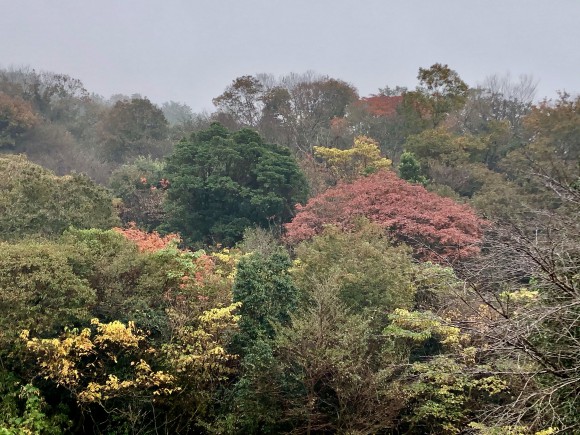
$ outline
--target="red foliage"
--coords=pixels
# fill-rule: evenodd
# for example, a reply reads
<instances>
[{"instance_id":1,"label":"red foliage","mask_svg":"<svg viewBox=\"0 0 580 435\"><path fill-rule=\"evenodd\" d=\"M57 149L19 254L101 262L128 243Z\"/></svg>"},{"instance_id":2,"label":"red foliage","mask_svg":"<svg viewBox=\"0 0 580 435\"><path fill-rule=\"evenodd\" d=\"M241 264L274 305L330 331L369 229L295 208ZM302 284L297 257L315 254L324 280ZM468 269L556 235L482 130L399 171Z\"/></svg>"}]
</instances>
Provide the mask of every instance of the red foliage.
<instances>
[{"instance_id":1,"label":"red foliage","mask_svg":"<svg viewBox=\"0 0 580 435\"><path fill-rule=\"evenodd\" d=\"M370 176L361 178L350 184L341 184L309 200L305 206L297 206L297 214L291 223L286 224L286 240L293 244L309 239L322 231L324 226L330 224L345 230L353 229L357 218L364 217L386 229L394 239L406 243L412 247L417 257L423 260L442 262L451 262L477 254L479 250L478 244L481 238L484 221L478 218L471 208L429 192L421 186L410 184L396 176L393 172L383 171Z\"/></svg>"},{"instance_id":2,"label":"red foliage","mask_svg":"<svg viewBox=\"0 0 580 435\"><path fill-rule=\"evenodd\" d=\"M363 107L371 114L378 117L387 117L387 118L396 114L397 108L403 101L403 96L370 95L372 96L361 98L356 104Z\"/></svg>"},{"instance_id":3,"label":"red foliage","mask_svg":"<svg viewBox=\"0 0 580 435\"><path fill-rule=\"evenodd\" d=\"M156 232L148 233L137 228L135 222L130 222L128 228L124 229L120 228L114 228L115 231L123 235L128 239L136 243L141 252L153 252L166 248L172 241L179 241L179 236L175 234L169 234L166 236L161 236Z\"/></svg>"}]
</instances>

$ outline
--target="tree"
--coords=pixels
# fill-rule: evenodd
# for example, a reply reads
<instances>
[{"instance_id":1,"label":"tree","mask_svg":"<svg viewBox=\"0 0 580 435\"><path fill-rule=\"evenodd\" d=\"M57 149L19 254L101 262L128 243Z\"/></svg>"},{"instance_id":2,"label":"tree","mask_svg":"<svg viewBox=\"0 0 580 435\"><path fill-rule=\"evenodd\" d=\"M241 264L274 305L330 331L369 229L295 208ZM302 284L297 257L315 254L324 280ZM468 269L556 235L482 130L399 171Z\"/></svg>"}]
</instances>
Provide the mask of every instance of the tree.
<instances>
[{"instance_id":1,"label":"tree","mask_svg":"<svg viewBox=\"0 0 580 435\"><path fill-rule=\"evenodd\" d=\"M415 118L420 119L414 109L410 108L409 98L404 93L400 95L372 95L351 103L347 108L347 117L343 120L347 125L345 133L369 136L377 140L380 144L381 151L395 161L399 159L404 141L409 134L415 134L424 127L416 125L424 122L414 122Z\"/></svg>"},{"instance_id":2,"label":"tree","mask_svg":"<svg viewBox=\"0 0 580 435\"><path fill-rule=\"evenodd\" d=\"M406 150L413 153L421 165L421 172L431 183L448 186L460 195L470 197L483 186L486 180L491 175L491 171L481 162L486 159L488 146L492 141L490 137L479 137L468 134L458 135L440 127L440 128L426 130L419 134L408 137L405 143Z\"/></svg>"},{"instance_id":3,"label":"tree","mask_svg":"<svg viewBox=\"0 0 580 435\"><path fill-rule=\"evenodd\" d=\"M543 102L537 106L533 107L531 112L523 121L526 136L528 140L525 145L509 154L503 163L507 171L517 176L524 182L532 175L536 181L553 189L563 192L580 178L580 139L580 97L573 99L564 94L555 103Z\"/></svg>"},{"instance_id":4,"label":"tree","mask_svg":"<svg viewBox=\"0 0 580 435\"><path fill-rule=\"evenodd\" d=\"M298 298L298 292L292 281L289 271L291 264L290 257L280 249L267 257L257 253L248 254L241 259L238 265L233 290L233 301L242 303L239 310L240 318L240 333L236 340L241 347L250 348L256 341L274 338L276 325L288 324L291 312L296 309ZM239 349L244 353L248 349Z\"/></svg>"},{"instance_id":5,"label":"tree","mask_svg":"<svg viewBox=\"0 0 580 435\"><path fill-rule=\"evenodd\" d=\"M260 127L267 135L291 147L303 152L310 153L314 144L324 144L328 136L331 120L345 116L347 106L358 99L357 91L353 86L343 81L324 76L318 76L313 73L307 73L302 75L292 74L282 78L277 86L272 87L263 97L264 105L264 116Z\"/></svg>"},{"instance_id":6,"label":"tree","mask_svg":"<svg viewBox=\"0 0 580 435\"><path fill-rule=\"evenodd\" d=\"M84 105L90 98L88 93L81 81L65 74L43 71L31 70L27 68L21 68L16 70L0 70L0 91L13 97L19 97L30 103L43 118L50 122L58 122L68 126L82 116Z\"/></svg>"},{"instance_id":7,"label":"tree","mask_svg":"<svg viewBox=\"0 0 580 435\"><path fill-rule=\"evenodd\" d=\"M278 370L285 374L285 387L281 399L283 412L280 421L286 421L300 433L318 433L322 432L371 434L392 428L398 411L404 404L392 371L376 350L376 342L367 318L348 309L341 300L331 272L320 282L311 282L304 290L308 296L308 303L292 317L291 326L281 328L273 346L277 360ZM276 394L276 377L269 381L275 384L269 390Z\"/></svg>"},{"instance_id":8,"label":"tree","mask_svg":"<svg viewBox=\"0 0 580 435\"><path fill-rule=\"evenodd\" d=\"M419 68L419 73L417 77L419 81L419 85L415 91L406 93L406 97L411 99L423 118L429 119L434 127L438 126L446 117L450 112L463 106L466 100L469 89L467 85L460 77L457 72L451 69L445 64L435 63L429 68Z\"/></svg>"},{"instance_id":9,"label":"tree","mask_svg":"<svg viewBox=\"0 0 580 435\"><path fill-rule=\"evenodd\" d=\"M427 184L427 180L421 173L421 167L419 162L413 153L407 151L402 154L398 168L400 178L413 183L420 184L425 186Z\"/></svg>"},{"instance_id":10,"label":"tree","mask_svg":"<svg viewBox=\"0 0 580 435\"><path fill-rule=\"evenodd\" d=\"M485 236L483 256L467 264L462 273L477 298L471 305L478 314L473 320L474 329L487 339L489 353L506 363L503 369L509 375L505 378L514 386L517 393L503 406L497 406L487 419L495 427L521 425L532 431L552 427L564 432L574 433L580 425L577 412L579 401L577 393L580 376L580 331L578 327L580 275L580 216L578 204L573 198L578 192L571 192L567 205L557 210L528 210L524 218L499 221Z\"/></svg>"},{"instance_id":11,"label":"tree","mask_svg":"<svg viewBox=\"0 0 580 435\"><path fill-rule=\"evenodd\" d=\"M92 182L88 177L76 174L61 177L55 176L52 172L30 162L23 156L5 155L0 158L0 239L16 239L24 236L37 235L49 237L57 237L70 226L81 228L111 228L119 222L114 213L112 199L108 191Z\"/></svg>"},{"instance_id":12,"label":"tree","mask_svg":"<svg viewBox=\"0 0 580 435\"><path fill-rule=\"evenodd\" d=\"M150 154L160 158L164 151L155 148L164 147L160 142L167 138L167 121L161 109L154 105L146 98L133 98L135 99L117 101L101 122L101 141L103 149L103 157L107 160L119 163L126 161L130 157Z\"/></svg>"},{"instance_id":13,"label":"tree","mask_svg":"<svg viewBox=\"0 0 580 435\"><path fill-rule=\"evenodd\" d=\"M323 159L334 174L337 180L348 181L354 181L357 177L375 172L381 169L388 168L392 162L387 158L381 156L380 150L377 142L371 138L364 136L359 136L354 139L354 143L351 149L346 150L342 150L334 148L318 147L314 146L314 154Z\"/></svg>"},{"instance_id":14,"label":"tree","mask_svg":"<svg viewBox=\"0 0 580 435\"><path fill-rule=\"evenodd\" d=\"M39 374L59 387L69 391L83 413L90 414L92 410L98 415L101 408L114 416L112 420L121 420L121 426L126 425L133 428L143 425L141 419L153 409L155 399L181 391L180 387L175 384L175 376L162 370L154 370L155 351L147 341L147 334L135 327L133 322L124 323L117 321L103 323L95 318L90 321L91 326L80 330L76 328L66 328L63 334L58 338L45 339L31 336L29 331L23 331L21 337L30 353L39 365Z\"/></svg>"},{"instance_id":15,"label":"tree","mask_svg":"<svg viewBox=\"0 0 580 435\"><path fill-rule=\"evenodd\" d=\"M174 126L184 126L192 122L193 118L193 113L191 108L186 104L173 101L163 103L162 108L163 113L168 122L169 125Z\"/></svg>"},{"instance_id":16,"label":"tree","mask_svg":"<svg viewBox=\"0 0 580 435\"><path fill-rule=\"evenodd\" d=\"M214 105L221 111L233 117L239 126L244 127L257 127L261 117L262 103L262 97L264 88L261 82L256 78L249 75L236 78L231 85L227 87L223 94L213 99Z\"/></svg>"},{"instance_id":17,"label":"tree","mask_svg":"<svg viewBox=\"0 0 580 435\"><path fill-rule=\"evenodd\" d=\"M510 74L502 76L496 75L488 76L481 85L469 90L466 102L463 108L453 113L453 117L457 118L462 129L473 134L480 134L485 133L489 130L489 126L493 126L498 123L504 124L508 127L508 131L515 137L511 140L522 140L522 131L523 121L527 114L531 111L537 84L531 75L521 75L517 82L512 80Z\"/></svg>"},{"instance_id":18,"label":"tree","mask_svg":"<svg viewBox=\"0 0 580 435\"><path fill-rule=\"evenodd\" d=\"M38 117L34 112L30 104L17 97L12 97L0 92L0 149L7 147L10 148L16 146L16 140L23 134L33 127L39 121Z\"/></svg>"},{"instance_id":19,"label":"tree","mask_svg":"<svg viewBox=\"0 0 580 435\"><path fill-rule=\"evenodd\" d=\"M95 301L95 293L86 280L78 276L69 262L68 251L56 243L25 242L16 244L0 243L0 341L1 353L10 352L15 340L24 328L37 335L45 337L58 333L63 325L77 325L89 319L90 309Z\"/></svg>"},{"instance_id":20,"label":"tree","mask_svg":"<svg viewBox=\"0 0 580 435\"><path fill-rule=\"evenodd\" d=\"M163 206L169 182L164 176L165 165L163 161L142 157L138 157L133 163L122 165L112 173L108 183L114 195L122 201L119 207L119 214L123 224L135 223L144 228L149 230L159 227L163 221L165 214Z\"/></svg>"},{"instance_id":21,"label":"tree","mask_svg":"<svg viewBox=\"0 0 580 435\"><path fill-rule=\"evenodd\" d=\"M501 121L507 121L516 134L521 133L520 129L524 118L531 110L534 99L536 93L537 83L531 75L520 75L517 82L512 80L509 73L503 76L494 75L486 77L481 87L490 104L490 114L494 120Z\"/></svg>"},{"instance_id":22,"label":"tree","mask_svg":"<svg viewBox=\"0 0 580 435\"><path fill-rule=\"evenodd\" d=\"M15 376L2 370L0 374L0 434L9 435L39 433L50 435L56 435L65 431L70 430L71 422L64 413L60 412L53 413L39 389L31 384L22 385Z\"/></svg>"},{"instance_id":23,"label":"tree","mask_svg":"<svg viewBox=\"0 0 580 435\"><path fill-rule=\"evenodd\" d=\"M423 259L431 259L438 262L453 261L469 257L479 252L478 244L480 240L483 223L468 206L458 204L451 200L430 193L421 186L410 184L396 177L393 172L382 171L348 184L342 184L310 199L306 205L297 207L298 213L291 223L286 225L286 240L292 244L309 239L322 232L325 225L331 224L346 230L352 230L357 218L364 217L384 228L396 240L409 244L413 249L416 256Z\"/></svg>"},{"instance_id":24,"label":"tree","mask_svg":"<svg viewBox=\"0 0 580 435\"><path fill-rule=\"evenodd\" d=\"M392 311L396 308L409 308L413 306L416 289L413 281L414 267L409 248L404 246L393 246L379 225L360 220L352 232L343 232L332 226L326 226L322 233L298 245L295 250L298 261L292 271L292 275L298 287L304 289L317 282L324 282L326 276L332 275L338 295L345 308L355 313L365 313L378 320L374 323L381 324L381 315Z\"/></svg>"},{"instance_id":25,"label":"tree","mask_svg":"<svg viewBox=\"0 0 580 435\"><path fill-rule=\"evenodd\" d=\"M169 182L167 204L168 216L168 229L179 232L187 243L214 241L230 245L240 240L244 229L256 225L264 227L289 221L294 212L294 204L304 201L306 193L305 180L288 149L272 144L268 144L254 131L245 129L232 134L219 124L215 123L209 129L193 134L189 140L178 143L167 163L167 178Z\"/></svg>"},{"instance_id":26,"label":"tree","mask_svg":"<svg viewBox=\"0 0 580 435\"><path fill-rule=\"evenodd\" d=\"M399 385L399 394L405 402L405 406L397 417L399 421L398 429L410 434L438 433L453 434L463 431L478 418L476 411L492 403L497 396L507 390L506 382L490 370L490 366L481 364L481 358L476 347L472 346L472 337L458 326L462 322L451 319L456 316L452 311L447 313L445 319L429 311L411 311L399 309L389 315L389 324L382 332L387 339L386 350L402 371L398 373Z\"/></svg>"},{"instance_id":27,"label":"tree","mask_svg":"<svg viewBox=\"0 0 580 435\"><path fill-rule=\"evenodd\" d=\"M363 97L357 102L353 104L364 107L371 115L378 117L388 118L396 115L398 106L403 102L403 95L372 95L368 97Z\"/></svg>"}]
</instances>

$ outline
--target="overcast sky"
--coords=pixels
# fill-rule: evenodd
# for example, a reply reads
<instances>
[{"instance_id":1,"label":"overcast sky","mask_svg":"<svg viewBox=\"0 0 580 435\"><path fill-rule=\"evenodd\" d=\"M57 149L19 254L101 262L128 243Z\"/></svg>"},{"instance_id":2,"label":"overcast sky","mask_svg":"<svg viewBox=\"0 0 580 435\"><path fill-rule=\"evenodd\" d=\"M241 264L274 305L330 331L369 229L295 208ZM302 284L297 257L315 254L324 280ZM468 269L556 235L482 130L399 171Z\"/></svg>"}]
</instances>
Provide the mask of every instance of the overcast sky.
<instances>
[{"instance_id":1,"label":"overcast sky","mask_svg":"<svg viewBox=\"0 0 580 435\"><path fill-rule=\"evenodd\" d=\"M538 96L554 97L558 88L574 93L580 91L580 0L229 0L0 0L0 67L28 67L63 73L81 79L89 91L104 95L141 93L157 103L171 100L188 103L195 111L213 108L211 101L237 76L265 72L279 75L310 70L344 80L356 86L361 95L375 94L380 87L400 85L415 87L418 68L438 62L448 64L471 86L493 73L531 74L539 81Z\"/></svg>"}]
</instances>

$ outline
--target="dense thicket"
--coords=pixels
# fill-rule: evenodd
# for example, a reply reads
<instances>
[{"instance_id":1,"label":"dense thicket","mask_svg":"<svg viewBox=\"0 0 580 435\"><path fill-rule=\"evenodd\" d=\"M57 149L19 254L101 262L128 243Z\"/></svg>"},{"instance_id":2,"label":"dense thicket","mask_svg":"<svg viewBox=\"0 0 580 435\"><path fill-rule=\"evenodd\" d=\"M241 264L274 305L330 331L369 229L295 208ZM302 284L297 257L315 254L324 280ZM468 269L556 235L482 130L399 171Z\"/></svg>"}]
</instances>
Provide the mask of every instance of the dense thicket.
<instances>
[{"instance_id":1,"label":"dense thicket","mask_svg":"<svg viewBox=\"0 0 580 435\"><path fill-rule=\"evenodd\" d=\"M388 87L361 98L353 86L341 80L311 73L275 77L264 74L236 77L214 101L216 113L196 115L183 103L171 101L158 107L142 95L102 97L88 93L80 81L63 74L0 69L0 433L185 433L530 434L578 433L580 284L580 98L562 93L558 100L535 103L533 79L492 76L473 89L445 64L419 69L417 88Z\"/></svg>"}]
</instances>

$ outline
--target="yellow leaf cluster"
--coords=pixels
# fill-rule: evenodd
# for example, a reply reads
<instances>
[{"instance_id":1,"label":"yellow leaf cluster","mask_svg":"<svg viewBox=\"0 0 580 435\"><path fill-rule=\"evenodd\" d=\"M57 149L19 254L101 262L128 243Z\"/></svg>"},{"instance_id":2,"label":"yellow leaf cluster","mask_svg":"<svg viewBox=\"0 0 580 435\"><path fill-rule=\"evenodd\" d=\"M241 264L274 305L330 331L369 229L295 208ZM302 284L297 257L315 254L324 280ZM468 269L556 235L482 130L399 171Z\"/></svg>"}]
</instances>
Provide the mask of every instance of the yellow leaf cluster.
<instances>
[{"instance_id":1,"label":"yellow leaf cluster","mask_svg":"<svg viewBox=\"0 0 580 435\"><path fill-rule=\"evenodd\" d=\"M181 374L187 381L197 384L220 380L233 371L229 363L237 358L237 355L228 353L226 347L231 335L237 328L239 317L233 313L241 304L235 303L226 307L209 309L198 316L199 324L196 328L183 328L177 332L176 341L164 347L165 354L176 372Z\"/></svg>"},{"instance_id":2,"label":"yellow leaf cluster","mask_svg":"<svg viewBox=\"0 0 580 435\"><path fill-rule=\"evenodd\" d=\"M98 319L92 319L91 324L97 328L98 334L94 339L95 343L104 349L106 349L109 345L114 344L129 348L136 348L139 346L139 342L146 337L141 332L136 329L134 322L129 321L127 325L126 325L119 321L115 321L104 324L100 323Z\"/></svg>"},{"instance_id":3,"label":"yellow leaf cluster","mask_svg":"<svg viewBox=\"0 0 580 435\"><path fill-rule=\"evenodd\" d=\"M148 390L152 396L167 395L179 390L174 384L175 377L162 371L154 371L148 363L138 355L150 355L153 349L141 349L140 344L147 337L136 328L132 321L127 324L117 321L102 323L95 318L91 322L95 331L88 328L79 331L75 329L65 331L62 337L50 339L29 338L29 331L22 331L21 337L26 343L27 349L36 356L39 366L44 377L71 391L79 403L88 403L104 401L116 397L123 397L137 394L141 396ZM117 356L121 353L133 360L125 371L124 380L111 373L118 364Z\"/></svg>"},{"instance_id":4,"label":"yellow leaf cluster","mask_svg":"<svg viewBox=\"0 0 580 435\"><path fill-rule=\"evenodd\" d=\"M38 355L38 361L46 379L52 379L59 385L69 388L77 384L80 378L80 374L76 364L81 358L94 352L94 345L90 338L91 333L90 329L86 328L79 332L76 330L66 331L64 336L59 339L41 339L35 338L29 339L29 332L24 330L21 334L21 338L26 342L27 349Z\"/></svg>"},{"instance_id":5,"label":"yellow leaf cluster","mask_svg":"<svg viewBox=\"0 0 580 435\"><path fill-rule=\"evenodd\" d=\"M354 140L352 149L342 150L335 148L320 147L316 146L314 148L315 155L323 159L334 174L339 180L348 181L352 181L359 176L375 172L381 169L390 167L392 163L391 160L381 156L380 150L378 142L371 138L366 136L358 136Z\"/></svg>"},{"instance_id":6,"label":"yellow leaf cluster","mask_svg":"<svg viewBox=\"0 0 580 435\"><path fill-rule=\"evenodd\" d=\"M437 337L441 344L454 348L461 349L463 344L469 342L469 335L461 333L461 331L458 327L447 325L442 320L428 312L412 312L405 309L396 309L390 317L392 324L384 331L392 335L396 335L416 341L424 341L432 337Z\"/></svg>"}]
</instances>

